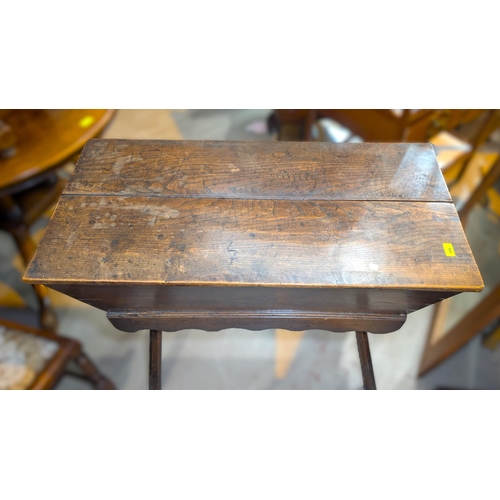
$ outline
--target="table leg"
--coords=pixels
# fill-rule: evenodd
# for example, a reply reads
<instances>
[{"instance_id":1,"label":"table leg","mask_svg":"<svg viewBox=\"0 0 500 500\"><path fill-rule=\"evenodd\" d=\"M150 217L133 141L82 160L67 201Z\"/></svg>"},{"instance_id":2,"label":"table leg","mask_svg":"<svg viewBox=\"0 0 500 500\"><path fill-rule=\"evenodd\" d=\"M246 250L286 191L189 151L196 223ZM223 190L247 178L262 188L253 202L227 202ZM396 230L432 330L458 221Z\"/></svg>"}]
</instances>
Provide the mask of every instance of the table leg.
<instances>
[{"instance_id":1,"label":"table leg","mask_svg":"<svg viewBox=\"0 0 500 500\"><path fill-rule=\"evenodd\" d=\"M156 330L150 330L149 359L149 390L161 390L161 371L162 349L162 331Z\"/></svg>"},{"instance_id":2,"label":"table leg","mask_svg":"<svg viewBox=\"0 0 500 500\"><path fill-rule=\"evenodd\" d=\"M366 390L375 390L376 386L371 357L368 339L367 332L361 331L356 331L356 337L362 373L363 383L363 388Z\"/></svg>"}]
</instances>

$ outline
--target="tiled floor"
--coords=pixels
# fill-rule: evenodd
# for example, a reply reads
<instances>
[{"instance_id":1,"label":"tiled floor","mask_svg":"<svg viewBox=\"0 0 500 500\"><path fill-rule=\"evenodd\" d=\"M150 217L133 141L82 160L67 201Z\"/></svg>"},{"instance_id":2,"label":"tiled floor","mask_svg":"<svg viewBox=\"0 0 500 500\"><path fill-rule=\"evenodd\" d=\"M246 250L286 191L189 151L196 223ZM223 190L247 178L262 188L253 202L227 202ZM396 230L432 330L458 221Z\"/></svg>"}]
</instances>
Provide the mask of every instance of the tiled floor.
<instances>
[{"instance_id":1,"label":"tiled floor","mask_svg":"<svg viewBox=\"0 0 500 500\"><path fill-rule=\"evenodd\" d=\"M341 334L322 331L292 332L270 330L259 332L232 329L214 333L190 330L163 335L163 389L361 389L361 376L354 333ZM434 388L438 386L473 388L500 388L500 350L490 351L482 346L480 335L453 357L420 380L416 377L432 311L428 308L410 315L401 331L385 335L369 335L378 388L386 389ZM104 136L111 138L273 140L263 125L270 110L120 110ZM134 334L119 332L107 320L104 312L85 305L56 292L51 292L60 322L60 333L79 339L98 366L122 389L142 389L147 387L148 335L145 331ZM499 215L491 208L478 206L471 214L467 233L488 289L480 294L465 294L453 300L449 322L456 320L500 278L499 253L500 232ZM36 308L31 289L21 281L22 264L8 235L0 232L0 304L17 308L22 316L23 305ZM58 389L87 388L83 382L67 378L59 385ZM39 239L48 220L44 218L33 229Z\"/></svg>"}]
</instances>

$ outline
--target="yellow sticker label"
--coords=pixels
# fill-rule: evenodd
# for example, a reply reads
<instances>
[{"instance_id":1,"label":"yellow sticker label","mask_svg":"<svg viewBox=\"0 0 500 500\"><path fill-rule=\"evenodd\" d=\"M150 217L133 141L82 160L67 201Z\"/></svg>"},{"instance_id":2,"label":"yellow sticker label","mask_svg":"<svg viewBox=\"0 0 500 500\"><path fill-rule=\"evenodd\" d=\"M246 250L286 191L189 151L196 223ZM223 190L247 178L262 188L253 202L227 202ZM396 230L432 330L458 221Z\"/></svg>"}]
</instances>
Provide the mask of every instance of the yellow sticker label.
<instances>
[{"instance_id":1,"label":"yellow sticker label","mask_svg":"<svg viewBox=\"0 0 500 500\"><path fill-rule=\"evenodd\" d=\"M87 128L94 123L95 119L95 118L89 115L88 115L84 117L79 121L79 123L80 127L85 128Z\"/></svg>"},{"instance_id":2,"label":"yellow sticker label","mask_svg":"<svg viewBox=\"0 0 500 500\"><path fill-rule=\"evenodd\" d=\"M443 248L446 256L451 257L457 256L456 255L452 243L443 243Z\"/></svg>"}]
</instances>

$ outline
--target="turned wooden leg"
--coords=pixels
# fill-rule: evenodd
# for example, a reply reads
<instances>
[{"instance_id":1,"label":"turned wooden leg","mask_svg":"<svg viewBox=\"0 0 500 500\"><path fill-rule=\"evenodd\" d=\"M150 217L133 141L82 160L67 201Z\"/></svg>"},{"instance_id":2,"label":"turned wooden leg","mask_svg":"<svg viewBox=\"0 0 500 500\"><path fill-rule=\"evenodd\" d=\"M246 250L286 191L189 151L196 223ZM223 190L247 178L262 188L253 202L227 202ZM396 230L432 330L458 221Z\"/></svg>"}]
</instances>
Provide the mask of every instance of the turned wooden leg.
<instances>
[{"instance_id":1,"label":"turned wooden leg","mask_svg":"<svg viewBox=\"0 0 500 500\"><path fill-rule=\"evenodd\" d=\"M11 196L7 196L0 199L1 227L13 236L23 259L26 265L30 262L36 250L36 245L29 233L28 227L24 219L24 215L21 208ZM55 332L57 328L57 319L48 294L48 289L42 285L32 285L40 305L40 321L43 328Z\"/></svg>"},{"instance_id":2,"label":"turned wooden leg","mask_svg":"<svg viewBox=\"0 0 500 500\"><path fill-rule=\"evenodd\" d=\"M156 330L150 330L149 359L149 390L161 390L161 371L162 349L162 331Z\"/></svg>"},{"instance_id":3,"label":"turned wooden leg","mask_svg":"<svg viewBox=\"0 0 500 500\"><path fill-rule=\"evenodd\" d=\"M375 390L376 386L371 357L368 339L367 332L360 331L356 331L356 337L361 367L363 382L363 388L366 390Z\"/></svg>"},{"instance_id":4,"label":"turned wooden leg","mask_svg":"<svg viewBox=\"0 0 500 500\"><path fill-rule=\"evenodd\" d=\"M101 374L97 368L87 356L82 352L78 356L73 359L78 365L82 371L85 377L89 379L96 389L105 390L110 390L115 389L114 384L102 374Z\"/></svg>"}]
</instances>

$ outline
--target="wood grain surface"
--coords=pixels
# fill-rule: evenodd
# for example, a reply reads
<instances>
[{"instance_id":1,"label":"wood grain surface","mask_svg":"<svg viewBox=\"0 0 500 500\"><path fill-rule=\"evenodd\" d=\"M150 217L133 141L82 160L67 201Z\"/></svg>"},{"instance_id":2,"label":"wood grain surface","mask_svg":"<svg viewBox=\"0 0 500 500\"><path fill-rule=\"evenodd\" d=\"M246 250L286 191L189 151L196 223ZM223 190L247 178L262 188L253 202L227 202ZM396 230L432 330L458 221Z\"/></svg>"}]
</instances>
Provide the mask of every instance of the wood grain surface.
<instances>
[{"instance_id":1,"label":"wood grain surface","mask_svg":"<svg viewBox=\"0 0 500 500\"><path fill-rule=\"evenodd\" d=\"M49 227L27 274L33 283L83 282L206 285L304 286L311 287L379 287L460 291L481 290L482 281L477 270L454 207L448 203L349 201L244 200L191 198L153 198L122 196L83 196L67 195L62 198L53 217L58 223ZM442 243L453 243L456 257L447 257Z\"/></svg>"},{"instance_id":2,"label":"wood grain surface","mask_svg":"<svg viewBox=\"0 0 500 500\"><path fill-rule=\"evenodd\" d=\"M224 141L138 141L93 139L86 144L67 189L66 194L86 194L141 195L165 197L192 197L246 199L375 200L452 201L437 163L432 144L348 144L284 142Z\"/></svg>"},{"instance_id":3,"label":"wood grain surface","mask_svg":"<svg viewBox=\"0 0 500 500\"><path fill-rule=\"evenodd\" d=\"M228 327L351 330L385 333L400 328L408 313L464 291L480 291L484 286L430 144L352 144L271 142L89 140L24 277L30 283L42 283L106 311L114 325L129 332L144 328L168 331L189 328L216 330Z\"/></svg>"}]
</instances>

